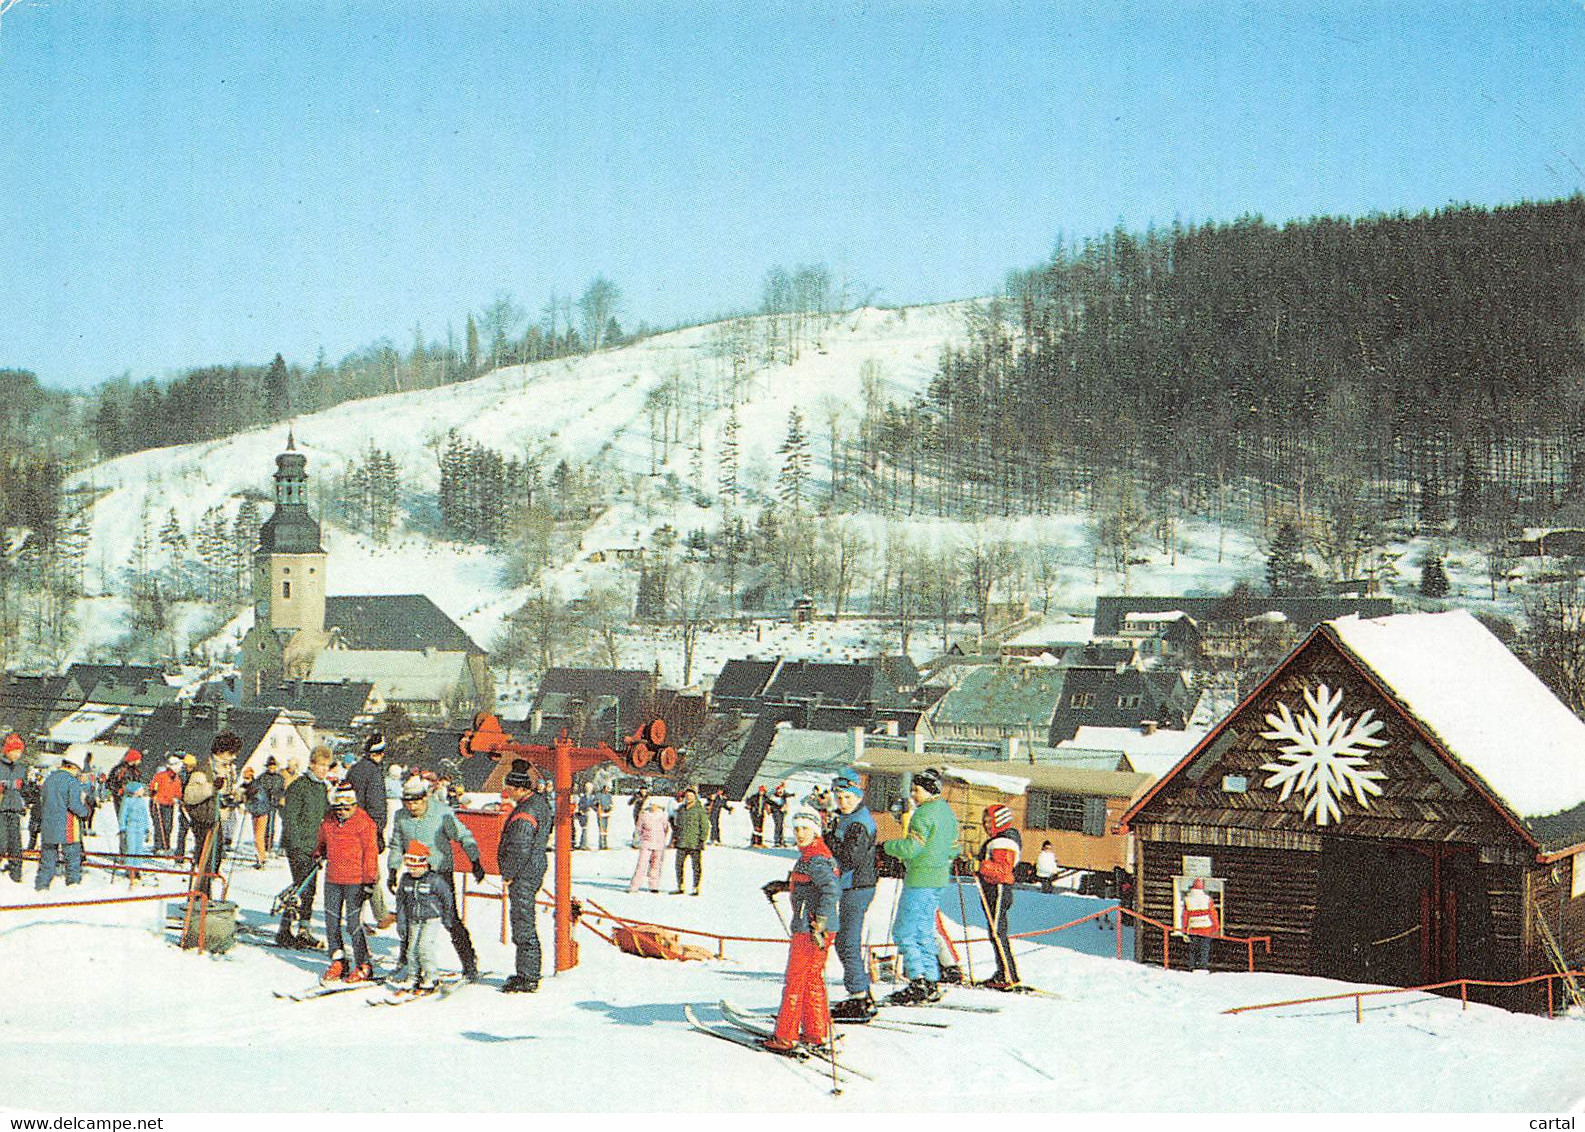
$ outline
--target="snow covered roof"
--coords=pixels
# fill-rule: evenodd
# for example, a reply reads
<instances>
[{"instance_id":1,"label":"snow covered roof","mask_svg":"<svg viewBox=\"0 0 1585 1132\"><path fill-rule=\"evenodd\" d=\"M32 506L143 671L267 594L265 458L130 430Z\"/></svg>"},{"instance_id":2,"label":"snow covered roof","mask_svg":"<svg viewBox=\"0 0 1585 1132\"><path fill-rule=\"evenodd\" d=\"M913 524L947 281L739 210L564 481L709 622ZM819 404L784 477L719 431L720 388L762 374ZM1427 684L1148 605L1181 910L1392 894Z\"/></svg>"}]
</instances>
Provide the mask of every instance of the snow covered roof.
<instances>
[{"instance_id":1,"label":"snow covered roof","mask_svg":"<svg viewBox=\"0 0 1585 1132\"><path fill-rule=\"evenodd\" d=\"M459 651L416 652L403 650L353 650L331 649L322 652L315 660L310 677L314 681L359 680L371 682L380 698L388 700L442 700L461 683L466 671L466 654Z\"/></svg>"},{"instance_id":2,"label":"snow covered roof","mask_svg":"<svg viewBox=\"0 0 1585 1132\"><path fill-rule=\"evenodd\" d=\"M1148 734L1139 728L1122 727L1080 726L1074 737L1059 743L1058 748L1121 751L1135 770L1161 777L1180 761L1207 734L1204 730L1159 728Z\"/></svg>"},{"instance_id":3,"label":"snow covered roof","mask_svg":"<svg viewBox=\"0 0 1585 1132\"><path fill-rule=\"evenodd\" d=\"M69 744L91 743L113 728L121 718L121 713L85 709L74 712L51 727L44 739L52 743Z\"/></svg>"},{"instance_id":4,"label":"snow covered roof","mask_svg":"<svg viewBox=\"0 0 1585 1132\"><path fill-rule=\"evenodd\" d=\"M1480 777L1519 819L1534 819L1585 804L1585 725L1485 627L1469 613L1461 610L1442 613L1397 615L1369 620L1347 617L1326 623L1344 648L1365 664L1423 726L1441 741L1449 753Z\"/></svg>"}]
</instances>

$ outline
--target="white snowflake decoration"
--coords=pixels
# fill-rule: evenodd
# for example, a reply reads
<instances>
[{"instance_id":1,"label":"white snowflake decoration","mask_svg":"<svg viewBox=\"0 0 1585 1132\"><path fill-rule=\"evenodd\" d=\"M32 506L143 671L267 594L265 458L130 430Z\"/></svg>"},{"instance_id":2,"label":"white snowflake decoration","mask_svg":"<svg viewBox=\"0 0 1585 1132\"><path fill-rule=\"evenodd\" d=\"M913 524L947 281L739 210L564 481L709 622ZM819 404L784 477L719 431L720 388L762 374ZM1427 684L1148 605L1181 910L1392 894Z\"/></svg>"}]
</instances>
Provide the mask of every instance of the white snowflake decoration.
<instances>
[{"instance_id":1,"label":"white snowflake decoration","mask_svg":"<svg viewBox=\"0 0 1585 1132\"><path fill-rule=\"evenodd\" d=\"M1303 813L1322 827L1341 817L1338 800L1350 792L1362 808L1369 809L1369 796L1382 794L1375 781L1388 777L1381 771L1365 769L1367 750L1385 745L1386 740L1373 737L1385 726L1368 709L1355 722L1338 713L1343 691L1331 692L1323 683L1313 690L1306 688L1303 694L1309 710L1295 718L1286 704L1278 703L1279 715L1266 714L1265 719L1271 730L1261 733L1261 738L1285 742L1281 761L1263 764L1260 769L1272 773L1265 786L1282 786L1281 801L1286 801L1296 788L1309 797Z\"/></svg>"}]
</instances>

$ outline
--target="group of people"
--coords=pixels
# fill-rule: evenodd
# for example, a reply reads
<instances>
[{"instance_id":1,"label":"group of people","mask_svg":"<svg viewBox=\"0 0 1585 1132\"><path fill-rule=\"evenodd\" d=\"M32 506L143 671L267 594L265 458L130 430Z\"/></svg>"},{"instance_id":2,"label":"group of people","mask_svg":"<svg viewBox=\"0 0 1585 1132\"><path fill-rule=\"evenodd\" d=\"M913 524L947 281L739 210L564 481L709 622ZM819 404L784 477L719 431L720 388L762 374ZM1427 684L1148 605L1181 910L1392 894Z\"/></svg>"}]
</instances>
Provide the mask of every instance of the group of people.
<instances>
[{"instance_id":1,"label":"group of people","mask_svg":"<svg viewBox=\"0 0 1585 1132\"><path fill-rule=\"evenodd\" d=\"M675 850L675 895L689 891L695 896L700 895L703 873L703 853L710 836L713 821L707 808L700 800L698 788L690 784L684 788L680 800L673 804L665 794L635 794L634 846L639 853L628 891L660 891L665 854L669 848ZM685 876L692 871L692 890L685 889Z\"/></svg>"},{"instance_id":2,"label":"group of people","mask_svg":"<svg viewBox=\"0 0 1585 1132\"><path fill-rule=\"evenodd\" d=\"M802 1043L820 1045L828 1041L831 1022L864 1023L877 1014L863 953L863 925L877 882L875 821L863 804L863 791L856 774L846 770L835 777L830 787L834 816L812 806L795 808L790 821L799 856L786 880L773 881L763 889L770 898L786 892L792 903L791 939L775 1033L762 1043L773 1052L792 1052ZM882 852L903 864L904 873L893 932L908 983L886 999L895 1006L939 1001L942 972L937 942L937 921L959 847L960 827L952 808L942 797L942 772L930 768L913 774L903 836L882 842ZM1021 838L1007 806L987 805L981 818L986 837L978 852L977 879L995 953L995 973L981 985L1009 990L1019 984L1008 925L1014 890L1013 872L1021 854ZM836 946L847 998L833 1006L828 1003L823 974L828 949Z\"/></svg>"},{"instance_id":3,"label":"group of people","mask_svg":"<svg viewBox=\"0 0 1585 1132\"><path fill-rule=\"evenodd\" d=\"M400 789L400 811L388 815L384 736L374 731L365 739L362 755L339 783L330 779L334 756L324 747L314 749L307 771L285 790L283 842L292 879L275 940L281 946L316 949L322 945L307 932L315 897L315 877L323 869L325 946L330 958L321 981L363 982L375 977L362 911L368 904L378 931L396 925L399 952L386 984L423 990L434 988L441 974L442 937L448 937L467 980L476 981L480 974L476 949L458 910L452 843L460 845L476 883L486 878L480 848L471 830L457 818L445 783L431 774L407 776ZM535 770L520 759L507 775L501 794L513 807L503 826L496 859L507 890L515 953L515 972L501 988L509 993L537 991L542 963L533 906L546 869L552 815Z\"/></svg>"}]
</instances>

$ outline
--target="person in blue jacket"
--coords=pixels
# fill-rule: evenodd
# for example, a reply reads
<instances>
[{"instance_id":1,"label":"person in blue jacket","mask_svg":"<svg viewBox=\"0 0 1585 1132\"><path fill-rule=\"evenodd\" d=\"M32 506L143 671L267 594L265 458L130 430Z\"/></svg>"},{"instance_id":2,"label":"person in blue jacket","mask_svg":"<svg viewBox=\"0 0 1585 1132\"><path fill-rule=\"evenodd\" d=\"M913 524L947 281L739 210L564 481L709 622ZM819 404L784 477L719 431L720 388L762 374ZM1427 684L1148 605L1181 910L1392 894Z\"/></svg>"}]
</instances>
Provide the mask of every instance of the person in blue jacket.
<instances>
[{"instance_id":1,"label":"person in blue jacket","mask_svg":"<svg viewBox=\"0 0 1585 1132\"><path fill-rule=\"evenodd\" d=\"M87 795L89 787L78 764L72 759L62 758L60 765L46 777L42 786L39 806L41 813L41 848L34 889L41 891L51 886L58 863L63 860L67 886L79 884L82 878L83 854L82 840L91 810Z\"/></svg>"},{"instance_id":2,"label":"person in blue jacket","mask_svg":"<svg viewBox=\"0 0 1585 1132\"><path fill-rule=\"evenodd\" d=\"M138 779L132 779L126 786L122 794L117 813L122 864L131 880L140 880L140 863L142 858L148 855L151 836L151 817L146 785Z\"/></svg>"},{"instance_id":3,"label":"person in blue jacket","mask_svg":"<svg viewBox=\"0 0 1585 1132\"><path fill-rule=\"evenodd\" d=\"M509 886L509 915L515 954L515 972L502 986L503 993L537 992L541 970L541 952L537 931L535 902L547 868L547 846L553 831L552 811L545 795L537 789L538 774L527 760L517 759L505 779L502 795L515 806L503 826L496 854L502 882Z\"/></svg>"},{"instance_id":4,"label":"person in blue jacket","mask_svg":"<svg viewBox=\"0 0 1585 1132\"><path fill-rule=\"evenodd\" d=\"M393 976L389 985L425 991L434 989L438 981L441 946L440 941L456 914L451 880L430 869L431 847L414 839L408 843L403 859L405 872L399 881L395 892L398 933L403 942L412 973L405 976Z\"/></svg>"},{"instance_id":5,"label":"person in blue jacket","mask_svg":"<svg viewBox=\"0 0 1585 1132\"><path fill-rule=\"evenodd\" d=\"M855 771L845 769L833 778L832 791L839 812L831 837L831 849L840 867L840 900L839 927L835 947L843 969L844 986L849 998L831 1008L833 1021L852 1023L866 1023L878 1013L870 993L870 982L862 949L864 920L874 895L877 876L875 853L877 830L873 817L863 804L863 788Z\"/></svg>"}]
</instances>

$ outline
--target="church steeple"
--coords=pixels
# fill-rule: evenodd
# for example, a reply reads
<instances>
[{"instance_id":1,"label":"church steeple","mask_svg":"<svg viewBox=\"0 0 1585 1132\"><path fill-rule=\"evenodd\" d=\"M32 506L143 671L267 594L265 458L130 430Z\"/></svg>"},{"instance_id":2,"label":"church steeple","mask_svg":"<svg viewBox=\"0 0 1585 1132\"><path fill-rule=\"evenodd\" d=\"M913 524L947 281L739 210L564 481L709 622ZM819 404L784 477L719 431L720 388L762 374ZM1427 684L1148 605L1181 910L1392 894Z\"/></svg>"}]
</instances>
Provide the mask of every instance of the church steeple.
<instances>
[{"instance_id":1,"label":"church steeple","mask_svg":"<svg viewBox=\"0 0 1585 1132\"><path fill-rule=\"evenodd\" d=\"M289 431L286 450L277 456L274 478L275 502L273 513L261 526L253 556L253 583L256 624L276 630L308 630L315 634L323 633L326 579L326 554L321 543L321 526L308 509L306 457L295 448L295 432Z\"/></svg>"}]
</instances>

